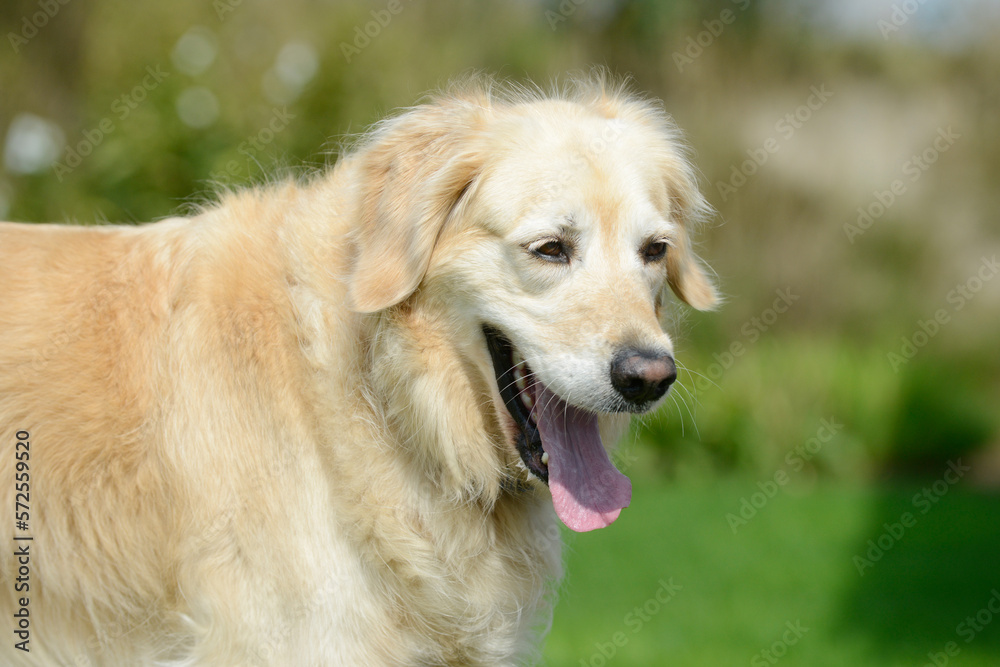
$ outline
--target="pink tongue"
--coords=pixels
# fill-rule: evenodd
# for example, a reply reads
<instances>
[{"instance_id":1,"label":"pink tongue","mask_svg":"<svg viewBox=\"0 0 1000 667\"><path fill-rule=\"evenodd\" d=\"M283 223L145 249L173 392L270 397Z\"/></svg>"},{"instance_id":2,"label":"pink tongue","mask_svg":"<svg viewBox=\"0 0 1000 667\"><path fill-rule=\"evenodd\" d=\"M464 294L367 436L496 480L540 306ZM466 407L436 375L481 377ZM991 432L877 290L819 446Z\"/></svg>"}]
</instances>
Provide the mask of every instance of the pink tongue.
<instances>
[{"instance_id":1,"label":"pink tongue","mask_svg":"<svg viewBox=\"0 0 1000 667\"><path fill-rule=\"evenodd\" d=\"M544 448L548 455L548 481L556 513L566 526L577 532L584 532L608 526L618 518L622 508L629 505L631 498L631 482L615 468L601 442L596 415L568 405L540 383L536 385L535 416Z\"/></svg>"}]
</instances>

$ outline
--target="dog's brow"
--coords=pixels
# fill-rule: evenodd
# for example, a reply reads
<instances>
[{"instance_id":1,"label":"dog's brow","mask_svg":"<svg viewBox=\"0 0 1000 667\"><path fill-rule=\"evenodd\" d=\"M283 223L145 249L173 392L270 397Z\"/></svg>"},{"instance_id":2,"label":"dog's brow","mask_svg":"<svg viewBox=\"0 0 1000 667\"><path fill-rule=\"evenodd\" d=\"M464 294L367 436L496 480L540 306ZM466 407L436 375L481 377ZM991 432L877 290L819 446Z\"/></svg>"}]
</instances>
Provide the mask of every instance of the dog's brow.
<instances>
[{"instance_id":1,"label":"dog's brow","mask_svg":"<svg viewBox=\"0 0 1000 667\"><path fill-rule=\"evenodd\" d=\"M577 223L573 215L571 214L566 216L559 226L560 232L564 234L575 233L578 229Z\"/></svg>"},{"instance_id":2,"label":"dog's brow","mask_svg":"<svg viewBox=\"0 0 1000 667\"><path fill-rule=\"evenodd\" d=\"M575 218L571 213L553 223L546 220L538 220L530 226L526 225L523 231L526 237L534 238L540 234L547 234L560 237L577 237L579 234L579 226Z\"/></svg>"},{"instance_id":3,"label":"dog's brow","mask_svg":"<svg viewBox=\"0 0 1000 667\"><path fill-rule=\"evenodd\" d=\"M675 222L669 219L657 218L648 222L645 227L649 232L649 236L660 236L668 238L673 238L676 234L678 226Z\"/></svg>"}]
</instances>

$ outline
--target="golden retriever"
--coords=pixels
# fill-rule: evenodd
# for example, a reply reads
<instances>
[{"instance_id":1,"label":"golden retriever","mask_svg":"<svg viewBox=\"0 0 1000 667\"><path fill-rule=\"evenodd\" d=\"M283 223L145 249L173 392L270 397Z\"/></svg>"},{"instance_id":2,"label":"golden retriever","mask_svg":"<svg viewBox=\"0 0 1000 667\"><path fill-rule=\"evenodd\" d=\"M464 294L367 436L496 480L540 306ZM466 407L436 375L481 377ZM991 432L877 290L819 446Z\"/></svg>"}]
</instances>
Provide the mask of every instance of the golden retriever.
<instances>
[{"instance_id":1,"label":"golden retriever","mask_svg":"<svg viewBox=\"0 0 1000 667\"><path fill-rule=\"evenodd\" d=\"M657 104L598 78L546 94L481 82L438 95L379 123L327 172L312 179L230 192L196 214L137 227L0 224L0 474L12 541L3 550L0 613L9 626L0 651L2 665L136 666L513 665L534 659L551 615L552 593L562 573L557 517L571 529L585 531L609 525L630 502L631 487L606 452L634 414L656 407L676 377L671 341L661 325L667 286L693 308L711 308L717 293L691 248L688 231L707 209L673 123Z\"/></svg>"}]
</instances>

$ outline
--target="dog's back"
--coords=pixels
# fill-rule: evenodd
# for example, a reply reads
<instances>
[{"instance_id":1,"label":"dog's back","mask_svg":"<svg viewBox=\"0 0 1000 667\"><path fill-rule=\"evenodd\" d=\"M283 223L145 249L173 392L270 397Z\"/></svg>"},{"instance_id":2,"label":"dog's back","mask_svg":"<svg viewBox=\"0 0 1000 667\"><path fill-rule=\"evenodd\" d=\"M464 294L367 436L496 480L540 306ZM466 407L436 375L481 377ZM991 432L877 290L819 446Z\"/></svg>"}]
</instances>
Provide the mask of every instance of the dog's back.
<instances>
[{"instance_id":1,"label":"dog's back","mask_svg":"<svg viewBox=\"0 0 1000 667\"><path fill-rule=\"evenodd\" d=\"M167 222L144 230L0 223L0 339L0 476L14 480L16 461L12 450L18 433L28 435L22 489L26 489L27 522L17 525L18 546L30 554L19 563L6 548L0 561L8 580L24 565L22 587L4 586L0 594L0 607L8 619L28 602L30 664L44 664L59 647L94 638L90 620L114 620L142 631L140 618L148 601L165 597L168 567L147 544L153 535L168 536L172 531L165 513L171 492L146 426L159 407L156 384L152 381L167 326L177 223ZM15 508L14 485L4 484L4 505ZM58 655L61 660L87 657Z\"/></svg>"}]
</instances>

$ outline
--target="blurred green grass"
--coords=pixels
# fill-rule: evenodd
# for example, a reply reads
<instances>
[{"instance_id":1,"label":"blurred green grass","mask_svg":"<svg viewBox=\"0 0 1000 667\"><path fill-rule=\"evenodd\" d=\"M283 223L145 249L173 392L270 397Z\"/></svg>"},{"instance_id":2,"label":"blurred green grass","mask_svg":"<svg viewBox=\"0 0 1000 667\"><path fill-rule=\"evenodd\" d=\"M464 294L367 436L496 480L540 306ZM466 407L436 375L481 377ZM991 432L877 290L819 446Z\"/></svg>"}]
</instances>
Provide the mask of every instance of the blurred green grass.
<instances>
[{"instance_id":1,"label":"blurred green grass","mask_svg":"<svg viewBox=\"0 0 1000 667\"><path fill-rule=\"evenodd\" d=\"M568 571L544 653L547 665L774 665L763 652L782 640L789 623L800 623L801 638L788 646L779 663L812 667L909 667L929 662L928 653L940 652L953 641L962 651L953 664L985 667L995 665L1000 648L1000 625L988 625L969 642L955 628L985 607L1000 583L995 554L1000 553L1000 533L976 530L985 516L997 517L1000 497L957 489L923 515L911 500L923 488L916 484L892 485L879 489L844 482L782 487L735 535L725 515L738 512L742 499L758 491L757 478L737 475L700 483L670 483L644 477L635 485L632 504L612 527L591 534L568 534ZM908 510L917 520L862 577L852 559L866 555L869 545ZM665 604L654 603L662 582L681 587Z\"/></svg>"}]
</instances>

